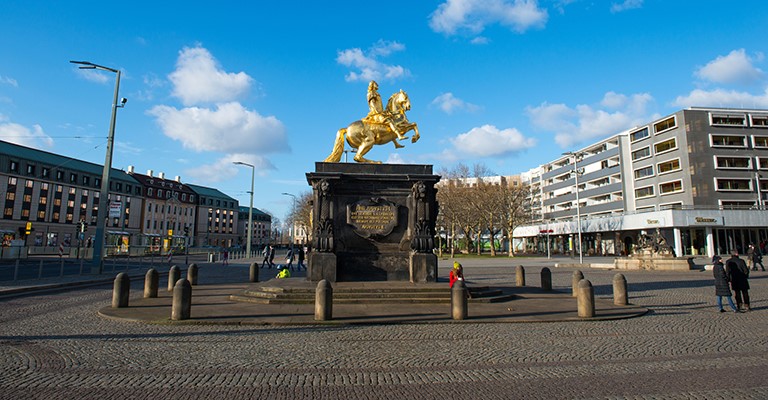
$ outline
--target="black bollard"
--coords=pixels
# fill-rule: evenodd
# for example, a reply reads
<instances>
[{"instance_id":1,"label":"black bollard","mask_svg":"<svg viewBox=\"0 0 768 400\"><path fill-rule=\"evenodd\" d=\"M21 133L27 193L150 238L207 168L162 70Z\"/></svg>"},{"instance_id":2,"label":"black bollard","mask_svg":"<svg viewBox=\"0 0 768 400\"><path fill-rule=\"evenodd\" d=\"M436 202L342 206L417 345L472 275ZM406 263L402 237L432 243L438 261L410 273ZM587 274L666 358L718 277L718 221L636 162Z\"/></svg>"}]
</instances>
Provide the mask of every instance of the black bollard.
<instances>
[{"instance_id":1,"label":"black bollard","mask_svg":"<svg viewBox=\"0 0 768 400\"><path fill-rule=\"evenodd\" d=\"M250 282L259 282L259 266L258 262L252 262L250 265Z\"/></svg>"},{"instance_id":2,"label":"black bollard","mask_svg":"<svg viewBox=\"0 0 768 400\"><path fill-rule=\"evenodd\" d=\"M179 279L175 285L173 291L172 311L171 320L185 320L190 318L191 312L192 288L188 280L184 279Z\"/></svg>"},{"instance_id":3,"label":"black bollard","mask_svg":"<svg viewBox=\"0 0 768 400\"><path fill-rule=\"evenodd\" d=\"M548 267L544 267L541 271L540 273L541 277L541 288L546 291L551 291L552 289L552 278L551 271Z\"/></svg>"},{"instance_id":4,"label":"black bollard","mask_svg":"<svg viewBox=\"0 0 768 400\"><path fill-rule=\"evenodd\" d=\"M130 286L130 280L127 274L123 273L119 273L115 278L113 287L112 308L121 308L128 307L129 302Z\"/></svg>"},{"instance_id":5,"label":"black bollard","mask_svg":"<svg viewBox=\"0 0 768 400\"><path fill-rule=\"evenodd\" d=\"M198 284L198 267L196 263L194 263L189 266L187 273L187 280L189 280L190 284L194 286Z\"/></svg>"},{"instance_id":6,"label":"black bollard","mask_svg":"<svg viewBox=\"0 0 768 400\"><path fill-rule=\"evenodd\" d=\"M516 286L518 287L522 287L526 286L525 275L525 270L523 266L519 264L516 268Z\"/></svg>"},{"instance_id":7,"label":"black bollard","mask_svg":"<svg viewBox=\"0 0 768 400\"><path fill-rule=\"evenodd\" d=\"M331 285L327 280L324 279L319 281L316 288L315 305L315 315L314 319L320 321L332 320L333 293L333 289Z\"/></svg>"},{"instance_id":8,"label":"black bollard","mask_svg":"<svg viewBox=\"0 0 768 400\"><path fill-rule=\"evenodd\" d=\"M168 276L168 284L167 291L172 292L174 288L175 284L180 278L180 269L175 265L170 268Z\"/></svg>"},{"instance_id":9,"label":"black bollard","mask_svg":"<svg viewBox=\"0 0 768 400\"><path fill-rule=\"evenodd\" d=\"M150 268L145 275L144 290L143 298L157 298L158 296L159 278L159 274L154 268Z\"/></svg>"},{"instance_id":10,"label":"black bollard","mask_svg":"<svg viewBox=\"0 0 768 400\"><path fill-rule=\"evenodd\" d=\"M451 289L451 298L452 318L455 320L463 320L467 318L468 311L467 298L467 289L463 280L456 281Z\"/></svg>"},{"instance_id":11,"label":"black bollard","mask_svg":"<svg viewBox=\"0 0 768 400\"><path fill-rule=\"evenodd\" d=\"M625 306L629 304L628 302L627 283L625 278L623 274L617 273L613 279L613 284L614 304L617 305Z\"/></svg>"},{"instance_id":12,"label":"black bollard","mask_svg":"<svg viewBox=\"0 0 768 400\"><path fill-rule=\"evenodd\" d=\"M575 297L577 296L579 282L583 279L584 279L584 275L581 271L577 270L578 271L574 271L572 278L572 296Z\"/></svg>"},{"instance_id":13,"label":"black bollard","mask_svg":"<svg viewBox=\"0 0 768 400\"><path fill-rule=\"evenodd\" d=\"M594 289L590 281L582 278L578 285L577 305L578 311L578 316L582 318L591 318L595 316Z\"/></svg>"}]
</instances>

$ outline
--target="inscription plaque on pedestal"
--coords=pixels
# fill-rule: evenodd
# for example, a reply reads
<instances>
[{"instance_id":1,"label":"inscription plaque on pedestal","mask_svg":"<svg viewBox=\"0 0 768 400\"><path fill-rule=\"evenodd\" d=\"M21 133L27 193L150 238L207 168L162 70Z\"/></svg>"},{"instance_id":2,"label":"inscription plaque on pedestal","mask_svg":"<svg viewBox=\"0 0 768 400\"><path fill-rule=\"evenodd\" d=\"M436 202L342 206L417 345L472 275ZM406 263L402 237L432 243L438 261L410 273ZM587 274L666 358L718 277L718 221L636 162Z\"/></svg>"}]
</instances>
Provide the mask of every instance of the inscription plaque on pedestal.
<instances>
[{"instance_id":1,"label":"inscription plaque on pedestal","mask_svg":"<svg viewBox=\"0 0 768 400\"><path fill-rule=\"evenodd\" d=\"M374 236L382 237L389 235L397 224L397 205L391 202L381 199L366 199L347 206L347 223L354 228L354 232L362 237L367 238Z\"/></svg>"}]
</instances>

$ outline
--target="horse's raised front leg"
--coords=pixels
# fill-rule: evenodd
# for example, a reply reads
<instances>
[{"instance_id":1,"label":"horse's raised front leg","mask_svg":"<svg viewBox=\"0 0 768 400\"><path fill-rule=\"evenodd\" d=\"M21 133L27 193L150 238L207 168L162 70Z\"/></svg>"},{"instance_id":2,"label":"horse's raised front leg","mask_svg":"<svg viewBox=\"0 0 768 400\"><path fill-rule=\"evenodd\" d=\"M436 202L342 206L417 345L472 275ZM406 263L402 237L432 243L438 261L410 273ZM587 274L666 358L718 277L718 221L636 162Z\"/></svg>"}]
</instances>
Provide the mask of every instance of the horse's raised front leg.
<instances>
[{"instance_id":1,"label":"horse's raised front leg","mask_svg":"<svg viewBox=\"0 0 768 400\"><path fill-rule=\"evenodd\" d=\"M420 136L418 130L417 124L415 123L412 124L412 129L414 130L414 134L411 140L413 144L419 140Z\"/></svg>"}]
</instances>

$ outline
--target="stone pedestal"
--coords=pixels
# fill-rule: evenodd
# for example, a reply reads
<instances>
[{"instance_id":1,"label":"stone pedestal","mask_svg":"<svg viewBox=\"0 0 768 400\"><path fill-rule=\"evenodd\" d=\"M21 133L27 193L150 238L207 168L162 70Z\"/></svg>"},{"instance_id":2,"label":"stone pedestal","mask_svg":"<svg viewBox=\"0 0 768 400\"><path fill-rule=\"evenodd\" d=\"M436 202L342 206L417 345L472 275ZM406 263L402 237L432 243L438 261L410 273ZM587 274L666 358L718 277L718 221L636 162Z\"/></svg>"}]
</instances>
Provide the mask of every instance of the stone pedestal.
<instances>
[{"instance_id":1,"label":"stone pedestal","mask_svg":"<svg viewBox=\"0 0 768 400\"><path fill-rule=\"evenodd\" d=\"M307 181L313 188L313 204L312 221L313 239L308 278L312 281L388 281L434 282L437 277L437 258L434 254L434 228L437 215L436 184L441 177L433 174L431 165L332 163L317 162L313 173L307 173Z\"/></svg>"}]
</instances>

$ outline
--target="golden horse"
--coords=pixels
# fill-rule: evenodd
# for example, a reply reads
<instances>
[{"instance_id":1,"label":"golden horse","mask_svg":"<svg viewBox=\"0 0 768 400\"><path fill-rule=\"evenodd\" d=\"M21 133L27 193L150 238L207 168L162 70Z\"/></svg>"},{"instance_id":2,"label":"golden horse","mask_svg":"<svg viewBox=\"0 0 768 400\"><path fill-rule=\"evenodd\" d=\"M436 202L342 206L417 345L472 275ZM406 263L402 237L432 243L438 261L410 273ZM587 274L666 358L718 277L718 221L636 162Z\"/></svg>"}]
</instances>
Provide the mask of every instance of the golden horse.
<instances>
[{"instance_id":1,"label":"golden horse","mask_svg":"<svg viewBox=\"0 0 768 400\"><path fill-rule=\"evenodd\" d=\"M344 150L344 139L352 147L358 150L353 160L363 163L382 163L378 161L370 160L363 157L375 146L393 142L396 147L402 147L396 141L397 135L388 124L361 120L357 120L345 128L340 129L337 133L332 153L323 161L328 162L339 162ZM418 131L417 124L408 121L405 112L410 110L410 101L405 91L401 90L389 97L386 109L401 135L411 130L415 132L410 142L415 143L420 137Z\"/></svg>"}]
</instances>

